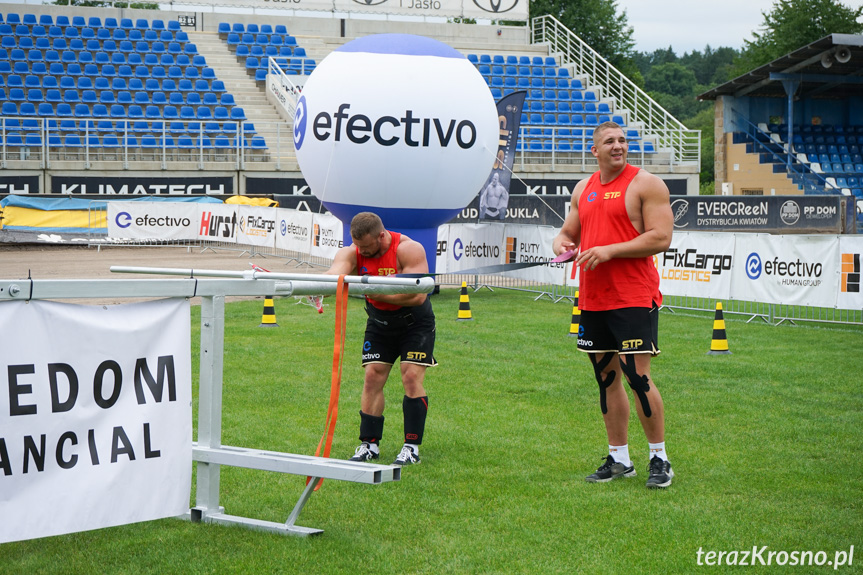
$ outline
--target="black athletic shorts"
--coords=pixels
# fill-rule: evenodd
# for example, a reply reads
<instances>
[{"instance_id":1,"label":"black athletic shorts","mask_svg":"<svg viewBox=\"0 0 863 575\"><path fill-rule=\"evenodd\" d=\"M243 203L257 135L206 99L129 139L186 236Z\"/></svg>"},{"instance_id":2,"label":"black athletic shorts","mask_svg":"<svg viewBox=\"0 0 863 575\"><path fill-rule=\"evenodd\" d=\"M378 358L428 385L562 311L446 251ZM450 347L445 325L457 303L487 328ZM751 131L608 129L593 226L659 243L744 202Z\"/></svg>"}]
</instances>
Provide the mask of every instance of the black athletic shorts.
<instances>
[{"instance_id":1,"label":"black athletic shorts","mask_svg":"<svg viewBox=\"0 0 863 575\"><path fill-rule=\"evenodd\" d=\"M411 363L429 366L438 365L433 356L435 339L435 318L430 301L427 298L421 306L407 307L392 311L382 311L366 303L366 310L369 316L367 323L362 353L362 365L373 363L381 363L393 365L398 358L403 363Z\"/></svg>"},{"instance_id":2,"label":"black athletic shorts","mask_svg":"<svg viewBox=\"0 0 863 575\"><path fill-rule=\"evenodd\" d=\"M658 309L655 305L651 308L634 307L603 311L582 311L580 315L578 342L578 349L585 352L594 353L614 352L622 354L647 353L657 356L660 352L658 345Z\"/></svg>"}]
</instances>

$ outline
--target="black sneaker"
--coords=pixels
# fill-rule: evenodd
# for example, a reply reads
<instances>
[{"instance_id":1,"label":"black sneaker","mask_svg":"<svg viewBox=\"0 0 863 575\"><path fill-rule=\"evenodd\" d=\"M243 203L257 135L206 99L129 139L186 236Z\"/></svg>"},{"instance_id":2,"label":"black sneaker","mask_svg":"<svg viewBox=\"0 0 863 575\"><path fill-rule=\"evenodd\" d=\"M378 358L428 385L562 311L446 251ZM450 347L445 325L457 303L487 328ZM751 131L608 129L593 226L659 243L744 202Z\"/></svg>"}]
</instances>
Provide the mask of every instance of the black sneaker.
<instances>
[{"instance_id":1,"label":"black sneaker","mask_svg":"<svg viewBox=\"0 0 863 575\"><path fill-rule=\"evenodd\" d=\"M379 453L375 452L370 449L370 443L364 442L356 448L355 453L350 459L350 461L365 462L378 459L379 457Z\"/></svg>"},{"instance_id":2,"label":"black sneaker","mask_svg":"<svg viewBox=\"0 0 863 575\"><path fill-rule=\"evenodd\" d=\"M647 488L665 488L670 486L674 475L670 462L663 460L655 456L650 460L649 467L649 477L646 483Z\"/></svg>"},{"instance_id":3,"label":"black sneaker","mask_svg":"<svg viewBox=\"0 0 863 575\"><path fill-rule=\"evenodd\" d=\"M400 466L416 464L420 464L420 457L410 446L404 445L401 451L398 455L392 465L398 465Z\"/></svg>"},{"instance_id":4,"label":"black sneaker","mask_svg":"<svg viewBox=\"0 0 863 575\"><path fill-rule=\"evenodd\" d=\"M637 475L633 465L627 466L614 460L612 456L608 455L605 460L605 463L597 469L598 470L584 479L588 482L607 482L622 477L632 477Z\"/></svg>"}]
</instances>

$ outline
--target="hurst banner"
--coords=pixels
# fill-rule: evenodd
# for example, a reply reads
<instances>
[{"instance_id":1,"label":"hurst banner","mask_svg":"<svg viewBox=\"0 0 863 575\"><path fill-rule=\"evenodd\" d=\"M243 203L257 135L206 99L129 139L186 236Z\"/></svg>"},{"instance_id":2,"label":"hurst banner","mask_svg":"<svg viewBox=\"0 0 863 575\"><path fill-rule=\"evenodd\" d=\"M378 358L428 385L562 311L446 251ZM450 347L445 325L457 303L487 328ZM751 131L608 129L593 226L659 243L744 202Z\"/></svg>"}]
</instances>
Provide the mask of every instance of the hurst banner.
<instances>
[{"instance_id":1,"label":"hurst banner","mask_svg":"<svg viewBox=\"0 0 863 575\"><path fill-rule=\"evenodd\" d=\"M10 301L0 303L0 332L14 335L0 346L0 455L0 543L71 533L181 515L188 510L192 472L191 369L190 309L188 300L180 298L113 306L89 306L46 301Z\"/></svg>"}]
</instances>

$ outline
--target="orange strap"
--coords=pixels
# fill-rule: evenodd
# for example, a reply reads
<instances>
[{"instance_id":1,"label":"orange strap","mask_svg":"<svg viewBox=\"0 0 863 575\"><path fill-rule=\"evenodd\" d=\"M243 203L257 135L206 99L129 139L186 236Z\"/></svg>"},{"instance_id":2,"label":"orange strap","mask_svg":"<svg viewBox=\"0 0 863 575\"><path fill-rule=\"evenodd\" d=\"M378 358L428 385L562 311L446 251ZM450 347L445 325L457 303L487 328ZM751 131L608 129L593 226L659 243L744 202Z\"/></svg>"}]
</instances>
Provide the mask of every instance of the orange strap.
<instances>
[{"instance_id":1,"label":"orange strap","mask_svg":"<svg viewBox=\"0 0 863 575\"><path fill-rule=\"evenodd\" d=\"M344 281L345 275L341 274L338 279L335 318L335 332L331 384L330 397L324 432L314 456L319 456L323 446L323 457L329 457L337 419L342 369L343 353L345 338L349 284ZM313 490L317 491L323 483L322 478ZM308 477L306 482L307 486L312 478Z\"/></svg>"}]
</instances>

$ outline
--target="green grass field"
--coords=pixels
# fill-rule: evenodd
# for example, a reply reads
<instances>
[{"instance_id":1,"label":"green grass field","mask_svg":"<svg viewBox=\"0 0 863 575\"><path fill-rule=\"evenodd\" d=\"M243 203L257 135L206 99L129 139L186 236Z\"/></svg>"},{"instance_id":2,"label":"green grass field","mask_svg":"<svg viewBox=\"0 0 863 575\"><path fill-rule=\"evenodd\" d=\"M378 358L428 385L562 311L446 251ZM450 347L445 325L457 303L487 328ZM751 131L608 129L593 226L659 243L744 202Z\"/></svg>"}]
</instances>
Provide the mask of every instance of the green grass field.
<instances>
[{"instance_id":1,"label":"green grass field","mask_svg":"<svg viewBox=\"0 0 863 575\"><path fill-rule=\"evenodd\" d=\"M725 316L730 355L709 356L714 315L661 313L660 356L653 362L653 377L663 394L667 416L667 448L676 473L671 489L647 491L647 444L633 409L629 446L639 477L604 484L584 482L608 452L592 367L569 334L571 304L536 301L526 292L482 291L470 295L473 321L457 321L459 290L446 290L432 299L438 320L436 356L441 365L428 371L429 413L421 465L403 469L402 481L371 486L329 480L313 495L296 524L325 530L318 538L297 538L171 519L0 546L0 573L428 573L658 573L727 572L734 568L699 566L697 551L745 551L767 546L766 552L824 551L827 560L855 545L857 554L840 572L863 572L863 398L860 375L863 364L863 328L747 324ZM278 329L259 329L263 300L227 304L223 444L313 454L323 431L330 386L334 301L329 297L323 316L290 298L275 300ZM303 489L305 478L224 467L220 499L229 514L284 522ZM350 300L347 351L333 457L348 458L357 444L362 373L359 360L365 317L360 299ZM388 385L382 460L387 464L400 449L402 389L395 375ZM802 573L832 572L833 566L810 566L784 569ZM199 308L193 308L193 334L199 330ZM757 566L761 573L781 570L775 566ZM193 359L197 363L197 338L193 335Z\"/></svg>"}]
</instances>

